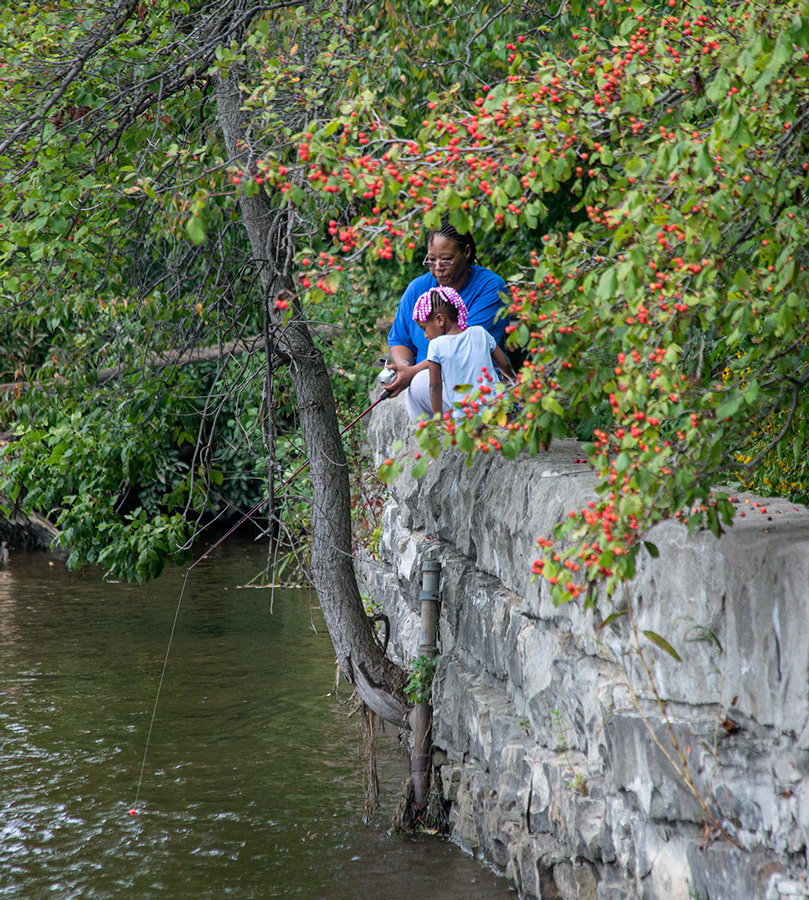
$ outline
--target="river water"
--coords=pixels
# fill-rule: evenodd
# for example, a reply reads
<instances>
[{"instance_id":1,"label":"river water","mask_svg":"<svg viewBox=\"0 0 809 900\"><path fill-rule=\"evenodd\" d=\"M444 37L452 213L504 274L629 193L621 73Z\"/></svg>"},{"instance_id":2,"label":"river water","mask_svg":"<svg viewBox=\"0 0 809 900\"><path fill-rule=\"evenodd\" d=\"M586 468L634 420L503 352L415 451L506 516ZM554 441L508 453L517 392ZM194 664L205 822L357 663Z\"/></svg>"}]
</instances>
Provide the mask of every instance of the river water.
<instances>
[{"instance_id":1,"label":"river water","mask_svg":"<svg viewBox=\"0 0 809 900\"><path fill-rule=\"evenodd\" d=\"M16 554L0 575L0 898L105 900L111 898L187 900L298 897L308 900L403 900L422 895L440 900L515 900L507 882L442 838L387 832L407 764L391 728L378 742L383 804L370 825L363 823L364 788L358 722L347 717L347 686L334 696L334 654L319 611L306 590L276 590L271 613L269 590L244 587L264 565L257 545L231 541L192 571L181 605L141 779L144 750L182 583L182 572L169 572L147 586L106 583L97 571L67 573L62 558L52 554Z\"/></svg>"}]
</instances>

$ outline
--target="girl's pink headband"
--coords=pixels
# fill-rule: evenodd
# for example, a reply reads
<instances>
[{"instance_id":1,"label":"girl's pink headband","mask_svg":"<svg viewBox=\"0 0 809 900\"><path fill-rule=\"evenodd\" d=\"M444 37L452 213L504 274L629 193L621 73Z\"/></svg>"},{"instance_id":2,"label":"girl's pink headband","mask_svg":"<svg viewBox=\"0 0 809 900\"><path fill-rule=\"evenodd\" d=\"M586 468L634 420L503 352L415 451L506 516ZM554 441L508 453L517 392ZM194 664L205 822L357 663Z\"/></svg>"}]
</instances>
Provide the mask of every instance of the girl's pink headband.
<instances>
[{"instance_id":1,"label":"girl's pink headband","mask_svg":"<svg viewBox=\"0 0 809 900\"><path fill-rule=\"evenodd\" d=\"M426 322L433 310L433 294L437 294L443 302L450 304L456 308L458 316L458 325L461 330L465 330L467 326L468 311L463 299L457 291L451 287L439 286L428 290L418 297L413 309L412 319L420 323Z\"/></svg>"}]
</instances>

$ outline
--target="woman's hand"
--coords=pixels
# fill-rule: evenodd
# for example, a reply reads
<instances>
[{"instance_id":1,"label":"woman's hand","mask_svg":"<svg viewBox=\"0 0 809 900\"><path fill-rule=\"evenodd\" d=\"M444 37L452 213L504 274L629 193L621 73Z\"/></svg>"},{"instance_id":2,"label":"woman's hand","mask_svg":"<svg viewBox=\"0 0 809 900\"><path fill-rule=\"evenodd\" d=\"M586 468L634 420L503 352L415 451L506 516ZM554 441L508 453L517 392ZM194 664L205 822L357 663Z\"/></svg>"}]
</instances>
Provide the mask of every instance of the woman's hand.
<instances>
[{"instance_id":1,"label":"woman's hand","mask_svg":"<svg viewBox=\"0 0 809 900\"><path fill-rule=\"evenodd\" d=\"M391 397L395 397L407 388L415 375L419 370L426 367L426 361L418 365L414 365L414 354L407 346L395 345L390 348L387 367L396 372L396 378L386 388Z\"/></svg>"},{"instance_id":2,"label":"woman's hand","mask_svg":"<svg viewBox=\"0 0 809 900\"><path fill-rule=\"evenodd\" d=\"M396 377L386 388L391 397L395 397L408 387L417 371L419 371L419 367L407 361L389 362L387 367L396 371Z\"/></svg>"}]
</instances>

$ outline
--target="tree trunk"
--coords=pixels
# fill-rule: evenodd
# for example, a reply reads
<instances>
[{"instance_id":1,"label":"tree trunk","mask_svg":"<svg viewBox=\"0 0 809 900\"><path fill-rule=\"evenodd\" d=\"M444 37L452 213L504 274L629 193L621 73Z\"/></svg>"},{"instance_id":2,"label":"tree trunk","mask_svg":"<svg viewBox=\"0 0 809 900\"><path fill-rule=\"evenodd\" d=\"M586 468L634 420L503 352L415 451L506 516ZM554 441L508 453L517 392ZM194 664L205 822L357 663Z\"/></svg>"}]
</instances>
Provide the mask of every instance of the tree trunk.
<instances>
[{"instance_id":1,"label":"tree trunk","mask_svg":"<svg viewBox=\"0 0 809 900\"><path fill-rule=\"evenodd\" d=\"M266 297L273 298L283 290L293 302L291 318L284 322L284 314L270 303L275 350L288 364L299 410L301 428L309 462L313 494L311 540L311 564L312 576L341 670L370 708L384 719L403 726L407 710L403 691L404 673L386 657L376 639L372 623L363 608L352 560L349 477L329 377L322 355L315 346L306 323L292 293L294 286L284 265L291 239L288 217L291 211L275 208L263 190L252 197L241 196L241 210ZM238 87L238 73L234 67L227 78L216 78L216 93L218 117L230 158L249 164L240 148L246 145L250 113L242 109L244 99Z\"/></svg>"}]
</instances>

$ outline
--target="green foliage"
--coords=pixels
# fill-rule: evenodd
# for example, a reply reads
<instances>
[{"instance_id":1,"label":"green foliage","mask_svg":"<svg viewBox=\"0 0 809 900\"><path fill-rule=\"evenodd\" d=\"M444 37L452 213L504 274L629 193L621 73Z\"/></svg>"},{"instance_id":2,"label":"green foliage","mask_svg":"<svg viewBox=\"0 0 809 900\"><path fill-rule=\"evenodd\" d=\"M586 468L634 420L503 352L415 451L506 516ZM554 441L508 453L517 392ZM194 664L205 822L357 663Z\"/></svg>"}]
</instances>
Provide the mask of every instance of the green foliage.
<instances>
[{"instance_id":1,"label":"green foliage","mask_svg":"<svg viewBox=\"0 0 809 900\"><path fill-rule=\"evenodd\" d=\"M710 491L717 479L806 496L805 424L808 409L806 192L809 189L804 101L809 73L809 18L798 0L778 4L738 1L698 8L689 2L522 8L495 3L485 19L439 2L373 3L348 14L335 3L291 6L259 13L252 21L224 5L218 17L200 17L188 5L140 4L134 13L102 1L6 10L0 15L3 75L0 137L0 373L9 385L1 412L6 426L27 430L19 458L5 468L10 488L56 511L70 525L79 560L97 558L115 542L127 571L147 574L156 568L141 560L141 535L159 556L184 542L142 527L137 507L189 528L202 513L256 496L268 481L264 465L275 441L274 475L290 470L298 446L295 417L284 381L270 378L258 360L227 353L215 363L184 374L165 359L196 347L219 346L263 329L263 309L254 299L257 265L238 222L238 195L262 193L292 223L287 268L309 320L341 328L322 338L340 411L357 410L376 370L377 322L415 273L427 232L445 216L459 229L475 231L482 256L509 279L512 321L508 332L527 357L512 397L502 386L483 404L475 399L462 420L434 420L422 429L417 476L444 446L472 454L534 452L575 429L600 480L599 499L541 538L544 554L533 569L551 585L557 602L583 595L593 580L605 578L611 591L632 573L647 528L668 517L718 533L733 520L733 502ZM210 74L238 71L252 119L249 145L232 161L218 138ZM302 517L302 493L290 498L287 511ZM138 504L122 507L122 496L138 487ZM392 457L380 477L389 478L401 467Z\"/></svg>"},{"instance_id":2,"label":"green foliage","mask_svg":"<svg viewBox=\"0 0 809 900\"><path fill-rule=\"evenodd\" d=\"M436 660L422 655L414 659L411 664L411 671L403 690L412 703L428 703L431 699L432 684L437 665Z\"/></svg>"},{"instance_id":3,"label":"green foliage","mask_svg":"<svg viewBox=\"0 0 809 900\"><path fill-rule=\"evenodd\" d=\"M680 656L667 640L657 633L650 630L643 630L642 634L653 644L664 651L678 662L683 662Z\"/></svg>"},{"instance_id":4,"label":"green foliage","mask_svg":"<svg viewBox=\"0 0 809 900\"><path fill-rule=\"evenodd\" d=\"M237 25L225 6L203 24L186 4L153 3L130 8L97 0L86 4L34 5L0 14L3 77L0 141L0 382L0 426L24 435L11 448L2 474L8 488L30 508L53 514L71 551L70 565L101 561L119 578L145 578L158 573L168 557L182 562L201 520L254 505L266 495L272 426L264 427L272 406L278 423L273 473L292 472L301 450L287 385L276 375L272 397L265 396L266 365L260 353L248 358L240 348L224 349L213 362L186 368L183 359L200 347L216 350L229 341L261 332L263 312L254 297L256 272L237 212L236 187L224 167L228 156L216 132L215 105L204 80L220 44L229 44ZM299 498L282 507L303 526ZM218 54L222 66L233 62L227 52ZM178 35L183 35L184 54L176 53ZM306 479L299 480L299 495L305 495Z\"/></svg>"},{"instance_id":5,"label":"green foliage","mask_svg":"<svg viewBox=\"0 0 809 900\"><path fill-rule=\"evenodd\" d=\"M574 426L593 429L586 456L600 477L599 498L539 540L546 552L533 569L550 583L557 603L583 595L591 581L605 579L610 592L632 575L644 532L663 518L719 533L733 521L734 503L710 487L738 471L740 461L766 462L757 484L786 484L803 491L802 427L809 411L807 205L809 140L803 106L809 72L809 18L802 3L733 2L703 9L686 2L622 6L609 0L575 19L564 13L572 41L549 52L541 40L512 30L500 68L490 53L492 77L471 96L462 89L463 77L428 94L418 127L388 113L385 87L358 89L341 105L339 117L313 119L299 136L297 160L264 157L266 179L288 205L301 208L319 196L331 239L315 267L302 258L301 286L319 303L342 283L347 266L364 257L412 260L425 231L446 215L457 228L496 237L512 253L502 272L510 282L512 323L507 329L528 354L515 392L520 413L510 416L513 399L499 386L493 403L470 402L463 420L435 420L422 429L422 458L450 445L468 453L535 453ZM551 215L549 200L573 197L569 220ZM776 477L773 460L795 467L797 477ZM400 461L391 457L380 474L388 479L400 471Z\"/></svg>"},{"instance_id":6,"label":"green foliage","mask_svg":"<svg viewBox=\"0 0 809 900\"><path fill-rule=\"evenodd\" d=\"M192 535L199 517L253 505L266 488L268 454L276 484L294 472L301 447L288 390L277 376L267 398L263 362L226 357L188 373L169 364L172 355L261 331L263 315L253 296L257 273L238 215L238 194L264 190L261 168L249 174L230 161L218 135L209 75L241 66L249 102L260 104L265 132L255 131L258 153L296 160L299 148L292 139L312 118L374 85L388 91L387 109L407 131L421 114L422 97L462 76L471 86L491 71L487 42L499 42L493 66L502 69L505 5L484 30L442 7L415 4L407 10L376 3L348 20L339 5L297 6L260 13L251 21L227 1L216 16L201 17L185 4L153 3L127 8L102 0L81 4L40 5L4 10L0 18L3 79L0 143L0 365L2 426L26 434L3 473L9 489L58 519L74 549L71 562L114 560L115 575L145 577L160 566L130 563L151 530L138 526L137 511L187 521L179 545ZM377 368L378 318L390 313L410 273L403 259L354 261L331 303L308 307L312 319L335 329L322 341L339 408L349 418L362 404ZM314 196L297 221L298 259L330 246L321 205ZM302 475L281 505L291 532L306 530L307 479ZM422 64L436 52L431 27L443 24L449 43L433 67ZM82 459L80 470L56 463L55 446L64 460ZM163 557L168 545L156 536L153 548ZM129 414L133 390L138 414Z\"/></svg>"},{"instance_id":7,"label":"green foliage","mask_svg":"<svg viewBox=\"0 0 809 900\"><path fill-rule=\"evenodd\" d=\"M171 442L164 438L158 415L146 421L130 414L128 422L123 415L114 429L97 409L74 409L68 416L54 404L49 424L26 432L15 446L15 455L6 468L3 489L16 498L25 484L25 503L31 508L56 512L56 523L62 532L61 543L70 550L68 567L76 567L82 562L98 562L126 580L145 580L160 573L168 557L181 562L189 557L190 526L181 512L162 512L177 507L187 491L187 467L176 466ZM152 498L140 497L142 505L127 509L127 493L141 482L152 485Z\"/></svg>"},{"instance_id":8,"label":"green foliage","mask_svg":"<svg viewBox=\"0 0 809 900\"><path fill-rule=\"evenodd\" d=\"M784 496L795 502L809 504L809 453L805 452L809 444L809 420L803 415L788 409L782 409L771 413L754 432L747 447L737 454L737 461L745 465L735 473L742 487L763 496Z\"/></svg>"}]
</instances>

